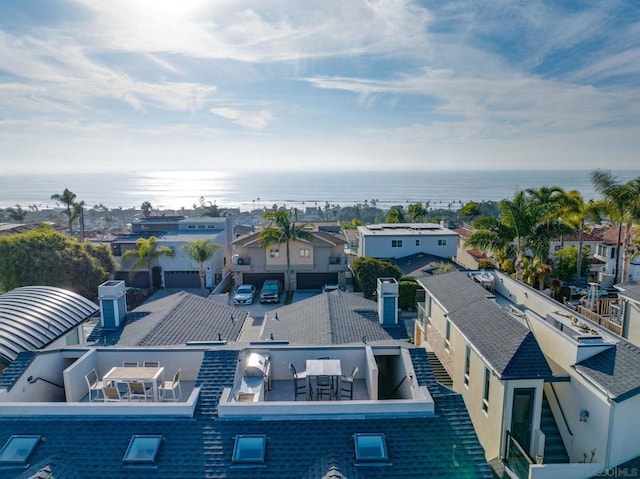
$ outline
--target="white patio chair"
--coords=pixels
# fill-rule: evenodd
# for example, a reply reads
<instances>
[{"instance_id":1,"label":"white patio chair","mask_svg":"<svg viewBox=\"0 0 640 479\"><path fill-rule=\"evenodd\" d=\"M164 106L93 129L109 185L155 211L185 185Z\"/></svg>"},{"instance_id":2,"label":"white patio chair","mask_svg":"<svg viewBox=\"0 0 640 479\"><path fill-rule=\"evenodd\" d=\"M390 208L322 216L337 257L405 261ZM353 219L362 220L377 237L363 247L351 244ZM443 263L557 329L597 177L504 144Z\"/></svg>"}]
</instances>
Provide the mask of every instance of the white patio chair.
<instances>
[{"instance_id":1,"label":"white patio chair","mask_svg":"<svg viewBox=\"0 0 640 479\"><path fill-rule=\"evenodd\" d=\"M358 372L358 367L355 365L350 376L341 376L340 383L341 383L340 394L340 398L348 397L351 401L353 398L353 390L355 378Z\"/></svg>"},{"instance_id":2,"label":"white patio chair","mask_svg":"<svg viewBox=\"0 0 640 479\"><path fill-rule=\"evenodd\" d=\"M103 397L105 402L120 402L124 399L121 394L117 386L103 386L102 390L103 392Z\"/></svg>"},{"instance_id":3,"label":"white patio chair","mask_svg":"<svg viewBox=\"0 0 640 479\"><path fill-rule=\"evenodd\" d=\"M180 377L181 369L178 369L174 374L172 380L165 380L160 387L160 394L163 399L167 400L170 393L172 401L180 401L181 397L181 392Z\"/></svg>"},{"instance_id":4,"label":"white patio chair","mask_svg":"<svg viewBox=\"0 0 640 479\"><path fill-rule=\"evenodd\" d=\"M158 361L144 361L143 363L143 367L152 367L159 368L160 366L160 362Z\"/></svg>"},{"instance_id":5,"label":"white patio chair","mask_svg":"<svg viewBox=\"0 0 640 479\"><path fill-rule=\"evenodd\" d=\"M103 381L99 380L98 376L94 368L85 376L89 391L89 401L92 402L93 398L93 392L96 391L96 400L100 397L104 385Z\"/></svg>"},{"instance_id":6,"label":"white patio chair","mask_svg":"<svg viewBox=\"0 0 640 479\"><path fill-rule=\"evenodd\" d=\"M140 381L127 381L128 395L128 401L137 400L146 402L154 400L152 387Z\"/></svg>"}]
</instances>

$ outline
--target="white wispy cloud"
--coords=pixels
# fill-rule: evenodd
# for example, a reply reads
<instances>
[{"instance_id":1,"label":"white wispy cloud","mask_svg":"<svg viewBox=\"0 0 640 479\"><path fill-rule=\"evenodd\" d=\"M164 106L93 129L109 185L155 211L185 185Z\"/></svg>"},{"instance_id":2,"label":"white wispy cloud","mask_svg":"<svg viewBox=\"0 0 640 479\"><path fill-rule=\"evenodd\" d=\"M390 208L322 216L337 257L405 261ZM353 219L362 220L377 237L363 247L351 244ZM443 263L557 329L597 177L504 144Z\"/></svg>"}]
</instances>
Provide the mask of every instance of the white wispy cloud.
<instances>
[{"instance_id":1,"label":"white wispy cloud","mask_svg":"<svg viewBox=\"0 0 640 479\"><path fill-rule=\"evenodd\" d=\"M215 108L211 108L210 112L214 114L227 119L241 126L254 130L263 130L274 118L272 113L266 110L262 110L257 112L247 112L228 107L219 107Z\"/></svg>"}]
</instances>

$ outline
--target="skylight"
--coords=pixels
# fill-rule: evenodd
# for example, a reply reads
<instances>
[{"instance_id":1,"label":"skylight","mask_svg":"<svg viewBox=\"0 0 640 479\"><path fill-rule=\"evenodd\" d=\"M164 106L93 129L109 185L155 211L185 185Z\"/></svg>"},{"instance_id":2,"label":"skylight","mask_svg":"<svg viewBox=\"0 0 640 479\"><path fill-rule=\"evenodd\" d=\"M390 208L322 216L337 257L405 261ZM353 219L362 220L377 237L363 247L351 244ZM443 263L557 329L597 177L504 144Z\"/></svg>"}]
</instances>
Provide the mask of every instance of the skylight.
<instances>
[{"instance_id":1,"label":"skylight","mask_svg":"<svg viewBox=\"0 0 640 479\"><path fill-rule=\"evenodd\" d=\"M31 435L14 435L9 438L0 452L0 464L25 464L31 454L41 439L41 436Z\"/></svg>"},{"instance_id":2,"label":"skylight","mask_svg":"<svg viewBox=\"0 0 640 479\"><path fill-rule=\"evenodd\" d=\"M266 445L266 435L237 435L235 442L233 456L233 462L250 463L263 463L264 461Z\"/></svg>"},{"instance_id":3,"label":"skylight","mask_svg":"<svg viewBox=\"0 0 640 479\"><path fill-rule=\"evenodd\" d=\"M365 434L362 433L354 435L356 455L356 459L359 461L384 461L388 460L385 438L384 434L370 433Z\"/></svg>"},{"instance_id":4,"label":"skylight","mask_svg":"<svg viewBox=\"0 0 640 479\"><path fill-rule=\"evenodd\" d=\"M129 464L153 464L155 463L159 448L162 440L162 436L150 435L134 435L130 442L122 462Z\"/></svg>"}]
</instances>

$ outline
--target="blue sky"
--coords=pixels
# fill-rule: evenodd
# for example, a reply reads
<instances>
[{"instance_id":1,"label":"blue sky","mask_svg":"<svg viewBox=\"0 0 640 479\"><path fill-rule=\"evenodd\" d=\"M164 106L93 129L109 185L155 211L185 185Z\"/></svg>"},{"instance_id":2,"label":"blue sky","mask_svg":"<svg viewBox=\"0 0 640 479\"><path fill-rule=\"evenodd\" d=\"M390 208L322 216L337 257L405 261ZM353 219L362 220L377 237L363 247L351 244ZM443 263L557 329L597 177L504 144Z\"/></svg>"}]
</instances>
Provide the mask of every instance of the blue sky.
<instances>
[{"instance_id":1,"label":"blue sky","mask_svg":"<svg viewBox=\"0 0 640 479\"><path fill-rule=\"evenodd\" d=\"M0 145L2 169L9 172L174 169L236 170L241 169L415 169L594 168L639 169L640 135L640 3L635 0L579 1L438 0L417 2L401 0L306 0L300 1L200 0L0 0Z\"/></svg>"}]
</instances>

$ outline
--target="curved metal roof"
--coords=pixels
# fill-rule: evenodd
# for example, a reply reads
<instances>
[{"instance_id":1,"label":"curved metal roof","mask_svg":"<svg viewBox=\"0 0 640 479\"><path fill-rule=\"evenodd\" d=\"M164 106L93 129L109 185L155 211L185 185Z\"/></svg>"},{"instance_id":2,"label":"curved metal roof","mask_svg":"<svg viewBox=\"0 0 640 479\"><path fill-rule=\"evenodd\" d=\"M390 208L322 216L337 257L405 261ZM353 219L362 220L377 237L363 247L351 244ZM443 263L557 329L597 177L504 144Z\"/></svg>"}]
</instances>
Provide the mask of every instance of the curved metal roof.
<instances>
[{"instance_id":1,"label":"curved metal roof","mask_svg":"<svg viewBox=\"0 0 640 479\"><path fill-rule=\"evenodd\" d=\"M64 289L47 286L27 286L10 291L0 295L0 357L7 362L13 361L20 352L39 349L53 341L100 310L97 305L76 293Z\"/></svg>"}]
</instances>

